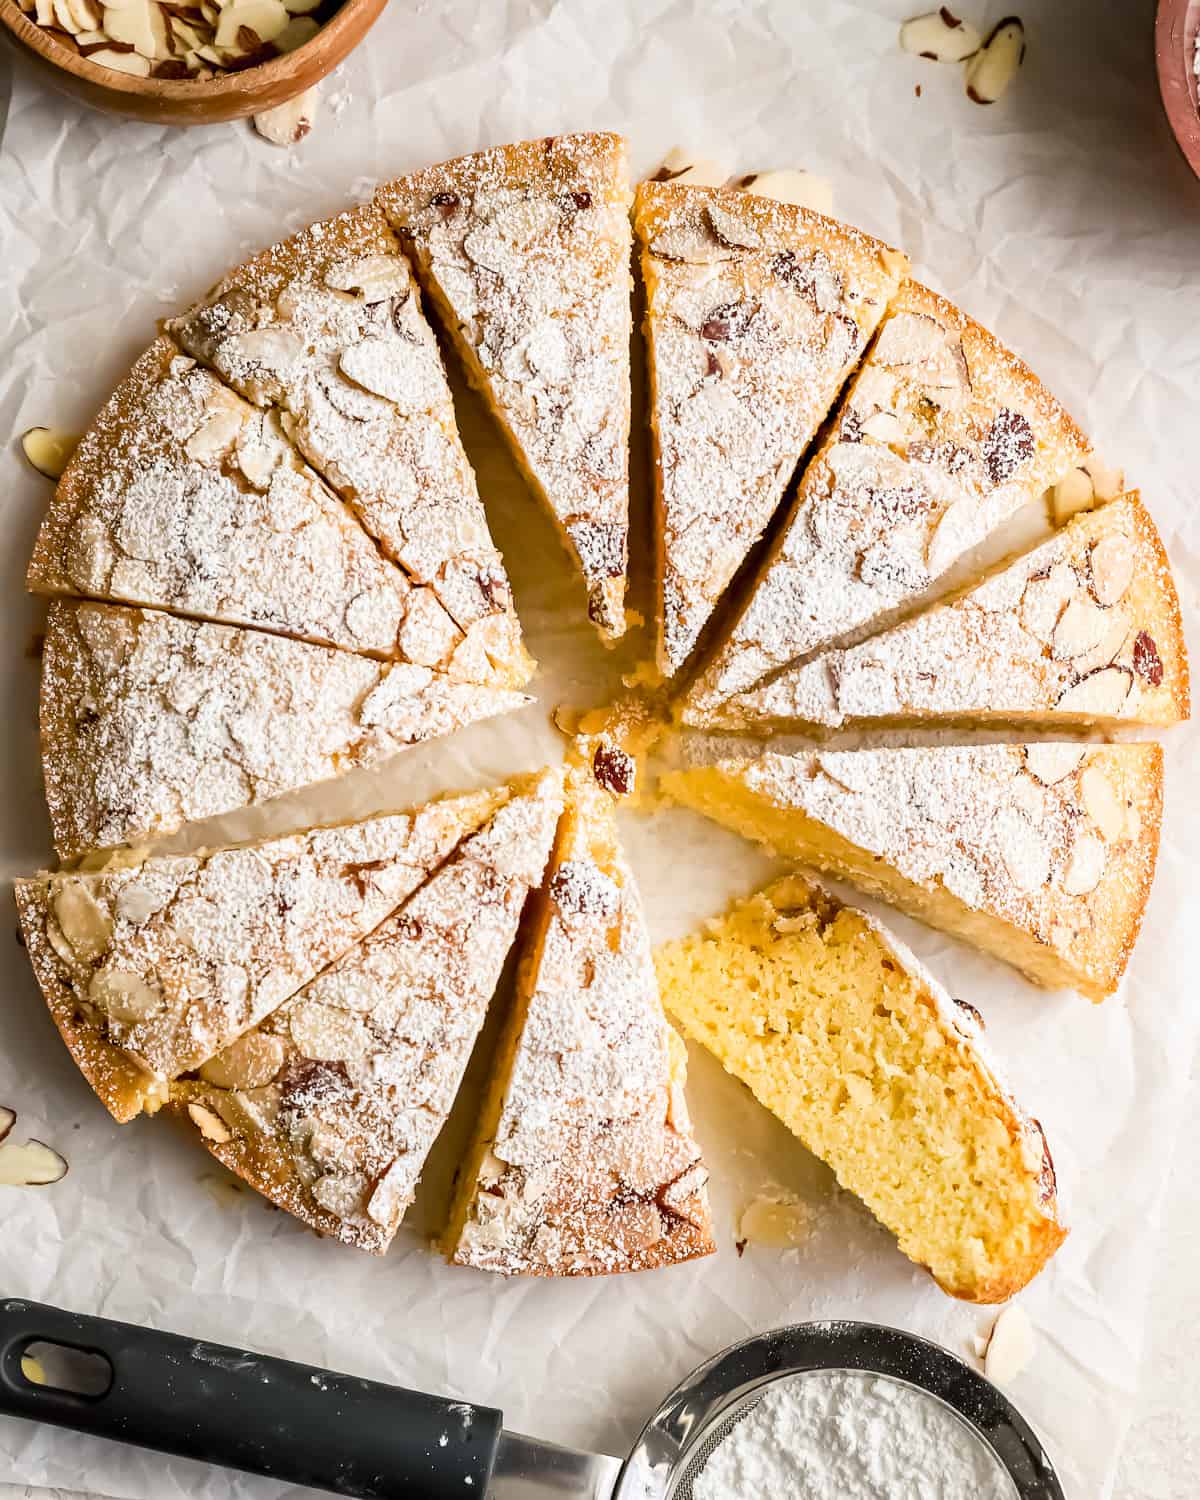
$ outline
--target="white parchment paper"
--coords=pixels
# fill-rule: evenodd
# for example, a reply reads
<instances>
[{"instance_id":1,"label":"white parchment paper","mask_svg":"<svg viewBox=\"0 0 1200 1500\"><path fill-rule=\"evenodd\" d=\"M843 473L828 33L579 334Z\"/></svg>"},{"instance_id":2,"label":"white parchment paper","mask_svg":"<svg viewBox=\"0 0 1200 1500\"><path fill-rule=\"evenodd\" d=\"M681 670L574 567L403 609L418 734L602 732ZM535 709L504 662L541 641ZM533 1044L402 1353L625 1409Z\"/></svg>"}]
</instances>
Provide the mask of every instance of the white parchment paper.
<instances>
[{"instance_id":1,"label":"white parchment paper","mask_svg":"<svg viewBox=\"0 0 1200 1500\"><path fill-rule=\"evenodd\" d=\"M989 110L966 101L960 71L905 58L895 44L907 0L507 0L395 0L366 43L327 86L315 133L291 153L267 146L243 126L170 132L91 114L19 77L0 165L0 461L3 732L0 736L0 854L5 880L49 859L35 727L39 604L24 597L21 579L47 489L21 465L14 438L30 424L82 427L165 314L180 309L241 255L368 192L374 180L477 146L580 126L625 130L640 170L681 140L743 170L798 163L832 177L842 215L908 249L921 273L1021 351L1146 495L1173 559L1190 629L1200 586L1196 440L1200 424L1200 195L1161 122L1152 66L1152 5L1146 0L1025 0L1030 56L1008 99ZM620 1453L673 1382L727 1342L783 1322L835 1315L900 1323L961 1351L988 1315L950 1301L710 1059L694 1054L689 1098L711 1169L721 1253L701 1263L635 1279L509 1284L440 1264L422 1242L441 1212L461 1116L440 1142L409 1226L383 1262L319 1241L220 1174L193 1142L161 1120L116 1127L88 1092L52 1029L18 946L6 938L0 1100L71 1159L68 1179L47 1191L0 1190L0 1290L501 1405L512 1428ZM1022 1300L1040 1333L1039 1355L1011 1392L1046 1438L1072 1500L1106 1500L1135 1382L1155 1230L1197 1029L1197 733L1171 736L1162 857L1143 937L1123 991L1102 1007L1034 991L1007 969L907 921L895 924L953 990L986 1012L991 1039L1024 1100L1046 1125L1074 1235ZM556 702L602 702L634 655L604 656L582 620L582 592L470 398L461 416L532 648L543 664L537 709L413 754L303 806L353 814L496 778L560 754L546 715ZM280 1488L12 1421L0 1421L0 1479L137 1500L265 1500ZM625 821L657 939L683 932L777 868L737 839L677 810ZM800 1251L733 1250L737 1213L768 1187L793 1189L812 1205L813 1234ZM221 825L238 835L296 821L296 801ZM996 20L1000 5L971 2L972 19Z\"/></svg>"}]
</instances>

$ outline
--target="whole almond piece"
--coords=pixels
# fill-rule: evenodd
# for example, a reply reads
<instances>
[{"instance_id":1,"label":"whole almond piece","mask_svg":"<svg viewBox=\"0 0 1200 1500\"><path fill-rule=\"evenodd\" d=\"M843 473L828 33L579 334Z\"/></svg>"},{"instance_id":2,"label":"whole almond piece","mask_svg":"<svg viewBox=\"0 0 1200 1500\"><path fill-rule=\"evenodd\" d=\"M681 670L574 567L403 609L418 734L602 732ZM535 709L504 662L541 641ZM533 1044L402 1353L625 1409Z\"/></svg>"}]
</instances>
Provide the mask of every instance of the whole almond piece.
<instances>
[{"instance_id":1,"label":"whole almond piece","mask_svg":"<svg viewBox=\"0 0 1200 1500\"><path fill-rule=\"evenodd\" d=\"M900 45L905 51L926 59L941 63L956 63L965 61L979 51L982 41L979 31L945 6L938 10L914 18L904 23L900 30Z\"/></svg>"},{"instance_id":2,"label":"whole almond piece","mask_svg":"<svg viewBox=\"0 0 1200 1500\"><path fill-rule=\"evenodd\" d=\"M982 47L972 58L967 67L966 86L968 96L973 102L986 105L998 102L1004 95L1024 60L1026 48L1024 25L1018 17L1008 17L998 23Z\"/></svg>"},{"instance_id":3,"label":"whole almond piece","mask_svg":"<svg viewBox=\"0 0 1200 1500\"><path fill-rule=\"evenodd\" d=\"M258 134L273 144L284 147L294 145L308 135L312 128L318 105L318 88L314 86L282 104L254 116L254 125Z\"/></svg>"}]
</instances>

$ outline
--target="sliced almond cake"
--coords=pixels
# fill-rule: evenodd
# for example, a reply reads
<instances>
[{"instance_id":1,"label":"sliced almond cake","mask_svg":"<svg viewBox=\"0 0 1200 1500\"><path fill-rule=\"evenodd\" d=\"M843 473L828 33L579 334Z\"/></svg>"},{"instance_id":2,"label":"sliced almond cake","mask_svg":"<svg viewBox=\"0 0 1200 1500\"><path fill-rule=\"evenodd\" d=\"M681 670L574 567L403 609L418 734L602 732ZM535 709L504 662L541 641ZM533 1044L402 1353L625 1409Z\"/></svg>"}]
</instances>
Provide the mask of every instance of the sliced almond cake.
<instances>
[{"instance_id":1,"label":"sliced almond cake","mask_svg":"<svg viewBox=\"0 0 1200 1500\"><path fill-rule=\"evenodd\" d=\"M172 1104L189 1115L213 1155L281 1207L322 1233L378 1254L387 1249L411 1200L427 1156L449 1112L516 931L528 893L542 878L562 806L561 771L554 770L514 786L503 806L394 915L252 1031L201 1066L196 1076L172 1087Z\"/></svg>"},{"instance_id":2,"label":"sliced almond cake","mask_svg":"<svg viewBox=\"0 0 1200 1500\"><path fill-rule=\"evenodd\" d=\"M465 679L508 685L512 670L492 664L476 638L491 629L485 620L464 631L451 619L432 588L417 584L381 551L347 505L308 466L283 432L278 410L253 407L163 336L134 365L76 448L42 524L26 580L32 590L164 608L224 624L258 627L353 651L405 660Z\"/></svg>"},{"instance_id":3,"label":"sliced almond cake","mask_svg":"<svg viewBox=\"0 0 1200 1500\"><path fill-rule=\"evenodd\" d=\"M1188 717L1190 703L1188 664L1175 585L1153 521L1135 493L1094 511L1080 513L1051 538L959 596L857 646L821 655L723 703L715 714L721 724L763 732L805 724L833 729L846 724L905 725L931 722L1033 722L1078 729L1112 728L1119 724L1170 725Z\"/></svg>"},{"instance_id":4,"label":"sliced almond cake","mask_svg":"<svg viewBox=\"0 0 1200 1500\"><path fill-rule=\"evenodd\" d=\"M585 579L589 617L607 642L623 634L628 549L630 392L630 199L624 141L611 134L574 134L496 148L439 165L382 187L376 199L413 254L417 270L470 377L490 407L532 489L547 506Z\"/></svg>"},{"instance_id":5,"label":"sliced almond cake","mask_svg":"<svg viewBox=\"0 0 1200 1500\"><path fill-rule=\"evenodd\" d=\"M55 845L61 858L170 834L183 824L229 812L388 758L411 745L450 733L470 723L522 707L531 700L518 692L468 683L411 663L379 661L266 633L181 619L158 611L58 599L49 608L42 665L41 730L43 769Z\"/></svg>"},{"instance_id":6,"label":"sliced almond cake","mask_svg":"<svg viewBox=\"0 0 1200 1500\"><path fill-rule=\"evenodd\" d=\"M1066 412L1020 361L954 306L912 280L895 297L815 459L803 474L789 513L740 611L685 696L679 713L686 724L709 726L725 700L756 687L783 668L885 618L929 589L962 557L1083 460L1088 445Z\"/></svg>"},{"instance_id":7,"label":"sliced almond cake","mask_svg":"<svg viewBox=\"0 0 1200 1500\"><path fill-rule=\"evenodd\" d=\"M908 268L906 257L846 225L795 206L741 193L647 181L637 191L634 223L641 250L656 457L657 668L666 679L679 672L734 576L776 512L793 472L868 344Z\"/></svg>"},{"instance_id":8,"label":"sliced almond cake","mask_svg":"<svg viewBox=\"0 0 1200 1500\"><path fill-rule=\"evenodd\" d=\"M699 934L663 947L655 958L665 1004L689 1038L704 1045L896 1234L903 1253L929 1269L946 1292L974 1302L1007 1301L1041 1269L1067 1235L1058 1213L1053 1162L1038 1122L1023 1113L999 1078L982 1040L983 1021L972 1007L952 999L900 941L866 913L844 905L814 882L793 875L740 902Z\"/></svg>"},{"instance_id":9,"label":"sliced almond cake","mask_svg":"<svg viewBox=\"0 0 1200 1500\"><path fill-rule=\"evenodd\" d=\"M667 774L661 786L669 796L780 852L855 883L868 892L1017 966L1034 984L1072 988L1094 1000L1103 1000L1120 982L1141 924L1157 857L1162 797L1162 750L1156 743L1101 745L1043 742L840 751L804 750L732 759Z\"/></svg>"},{"instance_id":10,"label":"sliced almond cake","mask_svg":"<svg viewBox=\"0 0 1200 1500\"><path fill-rule=\"evenodd\" d=\"M52 1016L81 1070L115 1118L123 1121L165 1102L167 1082L211 1057L269 1013L374 928L505 801L504 789L436 802L418 810L193 855L114 860L96 872L47 874L15 883L23 937Z\"/></svg>"},{"instance_id":11,"label":"sliced almond cake","mask_svg":"<svg viewBox=\"0 0 1200 1500\"><path fill-rule=\"evenodd\" d=\"M664 1018L637 886L619 846L612 798L582 766L569 779L568 799L519 980L516 1000L495 1060L492 1086L479 1114L474 1143L459 1174L457 1195L442 1243L451 1262L512 1275L573 1276L651 1269L710 1253L714 1247L705 1185L707 1178L690 1126L683 1090L687 1063L683 1045ZM585 760L591 765L595 748L589 740Z\"/></svg>"},{"instance_id":12,"label":"sliced almond cake","mask_svg":"<svg viewBox=\"0 0 1200 1500\"><path fill-rule=\"evenodd\" d=\"M254 405L278 413L281 429L328 484L354 510L366 530L418 585L427 585L471 644L478 681L494 670L506 686L522 686L531 674L503 563L492 541L472 471L458 435L452 400L434 336L422 312L417 286L395 236L377 211L365 207L313 225L231 271L201 303L166 326L172 337Z\"/></svg>"}]
</instances>

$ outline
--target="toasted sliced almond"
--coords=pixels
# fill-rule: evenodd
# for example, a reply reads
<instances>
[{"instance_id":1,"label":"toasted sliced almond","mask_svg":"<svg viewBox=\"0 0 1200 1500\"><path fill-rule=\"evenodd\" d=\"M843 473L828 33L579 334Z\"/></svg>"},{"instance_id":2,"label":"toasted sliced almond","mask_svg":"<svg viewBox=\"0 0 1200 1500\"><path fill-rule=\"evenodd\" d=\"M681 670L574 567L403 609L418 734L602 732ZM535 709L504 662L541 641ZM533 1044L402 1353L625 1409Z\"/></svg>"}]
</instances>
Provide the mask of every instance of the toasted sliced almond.
<instances>
[{"instance_id":1,"label":"toasted sliced almond","mask_svg":"<svg viewBox=\"0 0 1200 1500\"><path fill-rule=\"evenodd\" d=\"M1014 808L1003 808L993 823L996 840L1005 866L1016 890L1022 894L1028 894L1041 888L1049 878L1052 866L1051 851L1046 839L1039 828L1022 812Z\"/></svg>"},{"instance_id":2,"label":"toasted sliced almond","mask_svg":"<svg viewBox=\"0 0 1200 1500\"><path fill-rule=\"evenodd\" d=\"M1033 776L1044 785L1051 786L1063 780L1077 768L1087 752L1087 746L1082 744L1040 742L1027 745L1025 751L1026 765Z\"/></svg>"},{"instance_id":3,"label":"toasted sliced almond","mask_svg":"<svg viewBox=\"0 0 1200 1500\"><path fill-rule=\"evenodd\" d=\"M899 418L892 411L880 410L873 413L861 423L861 429L864 434L878 441L888 444L894 443L903 444L906 440L906 431Z\"/></svg>"},{"instance_id":4,"label":"toasted sliced almond","mask_svg":"<svg viewBox=\"0 0 1200 1500\"><path fill-rule=\"evenodd\" d=\"M69 881L63 884L54 899L54 915L60 929L78 959L87 964L95 963L103 954L112 935L113 925L109 912L97 902L83 882Z\"/></svg>"},{"instance_id":5,"label":"toasted sliced almond","mask_svg":"<svg viewBox=\"0 0 1200 1500\"><path fill-rule=\"evenodd\" d=\"M1056 703L1058 712L1076 714L1086 717L1112 717L1117 715L1131 688L1131 674L1122 668L1108 667L1090 673L1063 691Z\"/></svg>"},{"instance_id":6,"label":"toasted sliced almond","mask_svg":"<svg viewBox=\"0 0 1200 1500\"><path fill-rule=\"evenodd\" d=\"M717 237L725 244L737 248L756 249L762 246L762 236L752 224L724 207L714 199L707 204L708 219Z\"/></svg>"},{"instance_id":7,"label":"toasted sliced almond","mask_svg":"<svg viewBox=\"0 0 1200 1500\"><path fill-rule=\"evenodd\" d=\"M1089 551L1090 580L1092 592L1098 604L1106 609L1123 599L1133 578L1135 559L1132 542L1124 532L1112 532L1095 543Z\"/></svg>"},{"instance_id":8,"label":"toasted sliced almond","mask_svg":"<svg viewBox=\"0 0 1200 1500\"><path fill-rule=\"evenodd\" d=\"M31 466L46 478L56 480L61 477L79 441L79 436L59 429L35 426L24 433L21 440L24 454Z\"/></svg>"},{"instance_id":9,"label":"toasted sliced almond","mask_svg":"<svg viewBox=\"0 0 1200 1500\"><path fill-rule=\"evenodd\" d=\"M826 215L833 213L833 193L831 181L823 177L800 169L774 169L745 175L735 183L737 188L755 195L798 206Z\"/></svg>"},{"instance_id":10,"label":"toasted sliced almond","mask_svg":"<svg viewBox=\"0 0 1200 1500\"><path fill-rule=\"evenodd\" d=\"M903 50L920 57L942 63L957 63L965 61L979 51L983 40L977 28L963 20L945 6L938 10L913 18L900 27L900 44Z\"/></svg>"},{"instance_id":11,"label":"toasted sliced almond","mask_svg":"<svg viewBox=\"0 0 1200 1500\"><path fill-rule=\"evenodd\" d=\"M1078 591L1069 601L1055 626L1052 638L1052 653L1057 660L1071 660L1093 651L1105 638L1108 627L1108 615L1089 597Z\"/></svg>"},{"instance_id":12,"label":"toasted sliced almond","mask_svg":"<svg viewBox=\"0 0 1200 1500\"><path fill-rule=\"evenodd\" d=\"M727 169L717 161L688 152L679 146L669 152L662 165L651 179L657 182L676 182L682 185L719 187L728 179Z\"/></svg>"},{"instance_id":13,"label":"toasted sliced almond","mask_svg":"<svg viewBox=\"0 0 1200 1500\"><path fill-rule=\"evenodd\" d=\"M1085 767L1080 777L1080 799L1087 814L1106 841L1112 842L1121 838L1125 830L1126 822L1125 808L1103 767L1094 762Z\"/></svg>"},{"instance_id":14,"label":"toasted sliced almond","mask_svg":"<svg viewBox=\"0 0 1200 1500\"><path fill-rule=\"evenodd\" d=\"M1063 875L1063 888L1069 895L1080 896L1088 894L1097 887L1102 877L1107 859L1107 847L1102 839L1091 833L1084 833L1074 841Z\"/></svg>"},{"instance_id":15,"label":"toasted sliced almond","mask_svg":"<svg viewBox=\"0 0 1200 1500\"><path fill-rule=\"evenodd\" d=\"M190 1103L187 1107L187 1113L204 1138L219 1144L226 1143L232 1139L232 1132L223 1120L213 1111L198 1103Z\"/></svg>"},{"instance_id":16,"label":"toasted sliced almond","mask_svg":"<svg viewBox=\"0 0 1200 1500\"><path fill-rule=\"evenodd\" d=\"M68 1164L60 1154L40 1141L32 1140L23 1143L7 1142L0 1146L0 1186L40 1186L53 1184L61 1180L68 1172Z\"/></svg>"},{"instance_id":17,"label":"toasted sliced almond","mask_svg":"<svg viewBox=\"0 0 1200 1500\"><path fill-rule=\"evenodd\" d=\"M235 1089L252 1089L264 1086L274 1079L283 1065L286 1053L285 1045L281 1038L269 1034L252 1032L232 1043L199 1069L201 1078L217 1087Z\"/></svg>"},{"instance_id":18,"label":"toasted sliced almond","mask_svg":"<svg viewBox=\"0 0 1200 1500\"><path fill-rule=\"evenodd\" d=\"M1008 17L996 26L984 44L968 63L966 81L968 97L977 104L991 104L999 101L1007 90L1024 60L1026 47L1024 25L1018 17Z\"/></svg>"},{"instance_id":19,"label":"toasted sliced almond","mask_svg":"<svg viewBox=\"0 0 1200 1500\"><path fill-rule=\"evenodd\" d=\"M132 1024L146 1020L160 1009L163 1002L161 992L138 975L118 970L96 972L89 983L88 998L115 1022Z\"/></svg>"},{"instance_id":20,"label":"toasted sliced almond","mask_svg":"<svg viewBox=\"0 0 1200 1500\"><path fill-rule=\"evenodd\" d=\"M1091 478L1082 468L1071 469L1050 491L1050 500L1054 524L1061 526L1076 514L1091 508L1096 498Z\"/></svg>"}]
</instances>

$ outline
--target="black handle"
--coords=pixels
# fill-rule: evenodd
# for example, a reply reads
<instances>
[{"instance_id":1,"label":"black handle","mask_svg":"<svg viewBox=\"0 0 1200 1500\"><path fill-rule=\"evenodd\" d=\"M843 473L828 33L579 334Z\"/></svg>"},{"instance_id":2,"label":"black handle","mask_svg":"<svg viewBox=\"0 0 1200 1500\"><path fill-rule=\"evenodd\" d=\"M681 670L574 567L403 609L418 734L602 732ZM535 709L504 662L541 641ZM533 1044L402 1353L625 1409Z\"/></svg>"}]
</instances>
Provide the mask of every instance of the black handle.
<instances>
[{"instance_id":1,"label":"black handle","mask_svg":"<svg viewBox=\"0 0 1200 1500\"><path fill-rule=\"evenodd\" d=\"M131 1444L365 1500L417 1497L427 1500L485 1500L502 1425L501 1413L232 1348L13 1299L0 1301L0 1411ZM104 1356L113 1370L108 1392L96 1398L29 1382L22 1372L22 1354L30 1344L42 1341Z\"/></svg>"}]
</instances>

